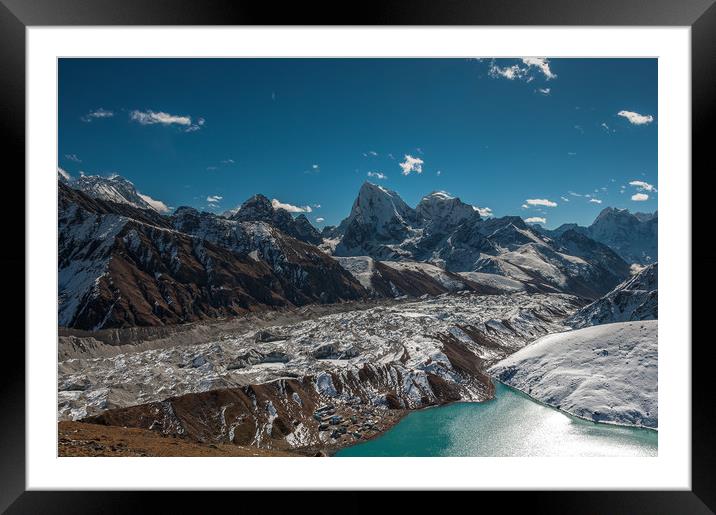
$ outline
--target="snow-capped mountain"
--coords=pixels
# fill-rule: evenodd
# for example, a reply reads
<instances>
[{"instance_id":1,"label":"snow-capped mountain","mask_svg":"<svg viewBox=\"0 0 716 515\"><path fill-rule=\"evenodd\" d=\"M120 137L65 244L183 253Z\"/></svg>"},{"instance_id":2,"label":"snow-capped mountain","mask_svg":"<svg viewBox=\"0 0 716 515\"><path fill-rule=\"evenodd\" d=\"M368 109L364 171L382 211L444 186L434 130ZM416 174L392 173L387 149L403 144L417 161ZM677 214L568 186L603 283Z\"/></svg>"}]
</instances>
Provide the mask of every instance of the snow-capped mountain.
<instances>
[{"instance_id":1,"label":"snow-capped mountain","mask_svg":"<svg viewBox=\"0 0 716 515\"><path fill-rule=\"evenodd\" d=\"M474 207L461 201L458 197L454 197L443 191L436 191L423 197L416 207L416 213L418 222L430 232L441 233L448 231L456 227L460 224L471 219L478 220L481 218Z\"/></svg>"},{"instance_id":2,"label":"snow-capped mountain","mask_svg":"<svg viewBox=\"0 0 716 515\"><path fill-rule=\"evenodd\" d=\"M658 263L647 266L636 274L625 281L603 297L584 307L564 322L575 328L626 321L649 320L658 320Z\"/></svg>"},{"instance_id":3,"label":"snow-capped mountain","mask_svg":"<svg viewBox=\"0 0 716 515\"><path fill-rule=\"evenodd\" d=\"M397 193L366 181L362 186L348 216L338 227L335 232L340 236L340 242L336 248L335 254L343 256L367 255L378 258L386 258L399 257L401 253L396 244L416 235L415 227L417 220L416 211L406 204Z\"/></svg>"},{"instance_id":4,"label":"snow-capped mountain","mask_svg":"<svg viewBox=\"0 0 716 515\"><path fill-rule=\"evenodd\" d=\"M658 247L657 243L658 229L658 216L656 212L650 216L642 214L638 216L631 214L627 209L606 208L598 216L588 229L588 235L593 239L607 245L613 249L629 263L649 264L658 261Z\"/></svg>"},{"instance_id":5,"label":"snow-capped mountain","mask_svg":"<svg viewBox=\"0 0 716 515\"><path fill-rule=\"evenodd\" d=\"M658 259L658 213L631 213L626 209L607 207L600 213L589 227L583 227L576 224L565 224L553 230L537 229L545 235L556 237L568 230L574 230L608 246L628 263L635 263L644 265L655 263Z\"/></svg>"},{"instance_id":6,"label":"snow-capped mountain","mask_svg":"<svg viewBox=\"0 0 716 515\"><path fill-rule=\"evenodd\" d=\"M658 427L657 352L658 321L653 320L634 322L623 322L596 326L544 336L496 364L488 371L497 379L549 405L589 420L654 428Z\"/></svg>"},{"instance_id":7,"label":"snow-capped mountain","mask_svg":"<svg viewBox=\"0 0 716 515\"><path fill-rule=\"evenodd\" d=\"M226 213L230 219L240 222L255 221L265 222L270 224L287 234L302 241L313 244L319 244L322 240L321 235L312 225L305 215L302 214L295 218L287 211L281 208L275 208L270 200L263 195L257 194L247 200L236 210L231 210Z\"/></svg>"},{"instance_id":8,"label":"snow-capped mountain","mask_svg":"<svg viewBox=\"0 0 716 515\"><path fill-rule=\"evenodd\" d=\"M334 256L369 256L379 261L429 262L451 272L479 272L503 275L526 285L532 290L568 292L595 299L629 276L629 266L608 247L574 231L565 232L553 237L547 237L525 223L520 217L482 218L476 208L444 192L435 192L424 197L414 210L394 192L367 182L361 188L349 216L336 228L325 235L334 242L333 251Z\"/></svg>"},{"instance_id":9,"label":"snow-capped mountain","mask_svg":"<svg viewBox=\"0 0 716 515\"><path fill-rule=\"evenodd\" d=\"M61 326L92 330L111 327L166 325L234 315L257 309L364 298L367 293L354 278L333 260L315 247L291 238L264 222L240 223L206 213L194 216L185 209L170 219L153 211L91 197L59 183L59 295L59 322Z\"/></svg>"},{"instance_id":10,"label":"snow-capped mountain","mask_svg":"<svg viewBox=\"0 0 716 515\"><path fill-rule=\"evenodd\" d=\"M118 175L113 175L105 177L96 175L82 175L77 178L71 178L67 172L58 170L60 181L75 189L79 190L91 197L107 201L126 204L141 209L150 209L162 213L168 212L169 208L163 203L139 192L132 182Z\"/></svg>"},{"instance_id":11,"label":"snow-capped mountain","mask_svg":"<svg viewBox=\"0 0 716 515\"><path fill-rule=\"evenodd\" d=\"M362 186L349 215L338 227L324 231L324 239L303 214L297 217L275 205L264 195L253 195L229 218L181 206L170 216L162 215L131 183L120 177L83 176L75 179L58 169L60 192L60 325L88 329L134 325L163 325L228 315L268 306L328 303L372 297L416 297L466 291L489 294L512 292L572 293L585 298L598 299L629 276L629 266L607 246L593 240L577 227L544 235L518 217L482 218L478 209L444 192L434 192L422 198L414 210L397 193L367 182Z\"/></svg>"}]
</instances>

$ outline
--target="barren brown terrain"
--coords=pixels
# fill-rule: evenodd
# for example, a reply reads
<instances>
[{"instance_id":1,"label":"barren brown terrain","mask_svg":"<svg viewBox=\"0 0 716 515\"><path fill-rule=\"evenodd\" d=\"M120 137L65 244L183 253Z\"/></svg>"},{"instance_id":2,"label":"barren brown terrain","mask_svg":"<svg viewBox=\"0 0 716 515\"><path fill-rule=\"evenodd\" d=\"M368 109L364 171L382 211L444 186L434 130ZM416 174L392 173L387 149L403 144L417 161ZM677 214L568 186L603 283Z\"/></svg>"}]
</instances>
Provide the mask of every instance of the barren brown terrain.
<instances>
[{"instance_id":1,"label":"barren brown terrain","mask_svg":"<svg viewBox=\"0 0 716 515\"><path fill-rule=\"evenodd\" d=\"M234 457L253 457L300 456L299 453L230 444L206 444L181 438L161 435L150 430L67 421L63 421L58 423L58 456L63 457L209 457L215 456Z\"/></svg>"}]
</instances>

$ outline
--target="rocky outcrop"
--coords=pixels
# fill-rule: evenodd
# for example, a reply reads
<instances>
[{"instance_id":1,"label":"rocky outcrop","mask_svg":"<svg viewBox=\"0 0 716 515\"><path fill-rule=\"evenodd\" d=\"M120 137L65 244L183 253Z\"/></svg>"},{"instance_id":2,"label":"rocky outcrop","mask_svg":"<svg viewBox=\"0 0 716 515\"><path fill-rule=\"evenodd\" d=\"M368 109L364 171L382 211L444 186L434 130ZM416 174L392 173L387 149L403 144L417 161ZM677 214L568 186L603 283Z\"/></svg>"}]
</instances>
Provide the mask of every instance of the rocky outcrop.
<instances>
[{"instance_id":1,"label":"rocky outcrop","mask_svg":"<svg viewBox=\"0 0 716 515\"><path fill-rule=\"evenodd\" d=\"M246 200L236 212L229 218L239 222L266 222L286 234L304 242L316 245L322 241L321 234L314 228L306 217L302 214L295 218L287 211L281 208L275 208L270 200L263 195L257 194Z\"/></svg>"}]
</instances>

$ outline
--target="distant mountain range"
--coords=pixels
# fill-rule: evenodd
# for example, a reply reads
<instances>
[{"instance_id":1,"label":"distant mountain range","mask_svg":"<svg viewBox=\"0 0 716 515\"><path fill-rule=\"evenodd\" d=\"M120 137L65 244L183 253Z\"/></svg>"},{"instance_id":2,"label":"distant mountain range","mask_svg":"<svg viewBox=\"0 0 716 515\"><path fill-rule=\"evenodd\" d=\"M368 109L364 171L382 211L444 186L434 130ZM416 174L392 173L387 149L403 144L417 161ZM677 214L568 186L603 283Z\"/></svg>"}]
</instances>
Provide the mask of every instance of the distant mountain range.
<instances>
[{"instance_id":1,"label":"distant mountain range","mask_svg":"<svg viewBox=\"0 0 716 515\"><path fill-rule=\"evenodd\" d=\"M132 183L118 176L110 177L84 176L74 180L59 173L59 321L62 326L93 330L101 328L173 324L234 315L260 309L385 297L434 295L465 290L486 294L527 291L571 293L591 300L601 297L630 276L630 262L622 257L640 251L643 258L656 259L656 215L637 214L606 208L591 227L566 226L550 231L526 224L520 217L483 218L477 208L441 191L425 196L414 209L406 204L397 193L367 182L361 188L348 217L336 227L328 227L320 234L303 214L295 218L286 210L274 207L267 197L256 194L235 210L219 215L181 206L169 216L155 200L139 193ZM644 240L629 247L629 230Z\"/></svg>"},{"instance_id":2,"label":"distant mountain range","mask_svg":"<svg viewBox=\"0 0 716 515\"><path fill-rule=\"evenodd\" d=\"M629 263L635 263L644 265L658 262L658 246L657 242L658 228L658 213L631 213L626 209L606 207L589 227L578 226L577 224L565 224L553 230L539 229L544 234L557 237L568 230L574 230L608 246Z\"/></svg>"},{"instance_id":3,"label":"distant mountain range","mask_svg":"<svg viewBox=\"0 0 716 515\"><path fill-rule=\"evenodd\" d=\"M580 231L568 230L548 237L535 228L527 225L520 217L482 218L477 208L443 192L435 192L422 198L416 208L411 208L394 192L367 182L361 188L348 217L337 227L324 231L324 237L333 242L332 251L335 256L368 256L380 260L430 262L450 272L481 272L506 276L517 281L547 290L567 292L591 298L599 297L629 275L629 265L607 246L591 239Z\"/></svg>"}]
</instances>

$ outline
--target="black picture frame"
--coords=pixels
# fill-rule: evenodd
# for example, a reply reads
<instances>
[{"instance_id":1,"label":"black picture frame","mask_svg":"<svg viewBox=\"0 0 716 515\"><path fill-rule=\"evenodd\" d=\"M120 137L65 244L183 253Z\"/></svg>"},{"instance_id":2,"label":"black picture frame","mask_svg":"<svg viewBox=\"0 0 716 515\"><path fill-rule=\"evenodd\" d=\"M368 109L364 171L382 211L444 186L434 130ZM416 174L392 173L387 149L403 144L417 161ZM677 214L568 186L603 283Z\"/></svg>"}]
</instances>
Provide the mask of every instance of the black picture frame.
<instances>
[{"instance_id":1,"label":"black picture frame","mask_svg":"<svg viewBox=\"0 0 716 515\"><path fill-rule=\"evenodd\" d=\"M2 183L14 192L13 213L24 213L25 181L23 172L25 164L25 29L30 26L113 25L490 25L691 26L692 48L692 169L681 172L700 179L691 205L708 192L714 169L709 130L716 105L716 0L600 0L476 0L364 1L354 4L288 3L278 8L274 3L222 0L0 0L0 145L7 169ZM487 498L514 507L524 504L532 510L565 513L713 513L716 509L716 461L711 429L714 425L714 403L708 354L713 338L697 339L692 331L692 421L692 487L691 491L545 492L480 492L481 507ZM18 343L24 336L22 329L17 338L5 340L3 352L6 365L0 373L0 434L0 509L13 513L99 513L145 511L149 493L95 492L25 492L25 353ZM24 319L25 303L18 300L19 292L24 290L24 279L18 270L31 274L25 265L25 227L15 215L4 230L7 246L0 254L0 268L6 271L5 287L13 293L9 321ZM176 492L162 497L162 512L204 510L208 506L199 496ZM356 493L345 493L340 497L341 511L351 511L371 505L367 500L355 501ZM286 498L272 497L272 507L307 505L301 494L294 493ZM693 303L693 321L708 320L709 303ZM211 494L213 501L235 502L237 493ZM716 266L714 256L697 261L692 258L693 268ZM704 277L698 282L702 290L713 286L713 277ZM242 506L249 506L253 495L240 492ZM694 215L694 235L702 224ZM422 502L420 494L413 494L413 499Z\"/></svg>"}]
</instances>

